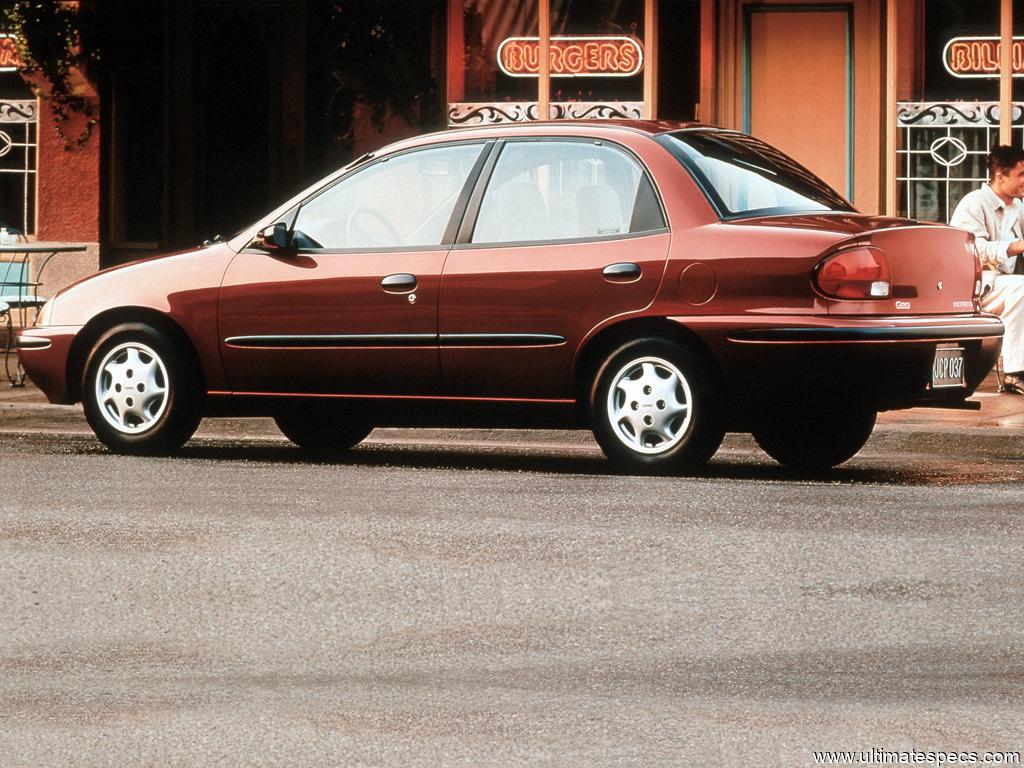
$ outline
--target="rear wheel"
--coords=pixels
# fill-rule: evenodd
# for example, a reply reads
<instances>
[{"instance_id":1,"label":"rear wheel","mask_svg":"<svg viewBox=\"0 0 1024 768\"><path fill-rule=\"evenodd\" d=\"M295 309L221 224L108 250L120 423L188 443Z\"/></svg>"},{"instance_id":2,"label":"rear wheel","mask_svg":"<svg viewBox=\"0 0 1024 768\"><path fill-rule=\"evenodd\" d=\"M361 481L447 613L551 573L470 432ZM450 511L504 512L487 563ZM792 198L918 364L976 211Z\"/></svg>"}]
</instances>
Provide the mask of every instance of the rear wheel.
<instances>
[{"instance_id":1,"label":"rear wheel","mask_svg":"<svg viewBox=\"0 0 1024 768\"><path fill-rule=\"evenodd\" d=\"M848 411L814 411L782 415L765 419L752 433L758 444L768 455L787 467L803 470L825 470L843 463L854 456L865 444L871 435L876 419L875 410L854 408Z\"/></svg>"},{"instance_id":2,"label":"rear wheel","mask_svg":"<svg viewBox=\"0 0 1024 768\"><path fill-rule=\"evenodd\" d=\"M287 438L301 448L312 453L325 454L339 453L352 448L368 436L373 429L373 425L361 418L350 408L329 404L318 404L309 403L279 412L273 417L277 426Z\"/></svg>"},{"instance_id":3,"label":"rear wheel","mask_svg":"<svg viewBox=\"0 0 1024 768\"><path fill-rule=\"evenodd\" d=\"M82 396L85 415L96 436L111 450L118 453L155 455L169 453L181 447L194 433L201 419L204 393L201 373L193 356L166 334L146 324L130 323L114 327L100 338L90 354L83 379Z\"/></svg>"},{"instance_id":4,"label":"rear wheel","mask_svg":"<svg viewBox=\"0 0 1024 768\"><path fill-rule=\"evenodd\" d=\"M678 343L664 339L651 338L634 341L621 348L609 357L597 374L591 400L591 412L595 437L605 453L616 464L631 471L650 473L689 471L703 466L717 450L724 436L721 401L705 361Z\"/></svg>"}]
</instances>

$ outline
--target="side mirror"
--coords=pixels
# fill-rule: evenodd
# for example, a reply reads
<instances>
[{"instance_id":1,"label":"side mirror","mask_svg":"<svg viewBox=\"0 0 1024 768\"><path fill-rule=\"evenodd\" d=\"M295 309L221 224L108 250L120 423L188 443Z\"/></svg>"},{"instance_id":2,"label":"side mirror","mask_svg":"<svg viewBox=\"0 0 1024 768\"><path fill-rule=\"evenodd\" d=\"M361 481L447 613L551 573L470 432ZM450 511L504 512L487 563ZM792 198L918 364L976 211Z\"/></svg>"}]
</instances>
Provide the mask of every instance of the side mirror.
<instances>
[{"instance_id":1,"label":"side mirror","mask_svg":"<svg viewBox=\"0 0 1024 768\"><path fill-rule=\"evenodd\" d=\"M287 225L283 222L279 222L271 226L265 228L258 233L255 239L255 244L259 247L268 251L275 252L285 250L291 250L291 246L288 229Z\"/></svg>"}]
</instances>

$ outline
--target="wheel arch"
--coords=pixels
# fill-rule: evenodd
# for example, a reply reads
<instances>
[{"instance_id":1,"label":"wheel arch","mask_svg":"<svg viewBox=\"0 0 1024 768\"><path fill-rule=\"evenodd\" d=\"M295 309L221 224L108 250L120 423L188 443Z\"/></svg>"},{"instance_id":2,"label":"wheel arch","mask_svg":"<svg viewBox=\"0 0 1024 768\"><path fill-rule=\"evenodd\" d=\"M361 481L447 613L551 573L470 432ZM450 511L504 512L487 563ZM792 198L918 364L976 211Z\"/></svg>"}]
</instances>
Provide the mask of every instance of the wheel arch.
<instances>
[{"instance_id":1,"label":"wheel arch","mask_svg":"<svg viewBox=\"0 0 1024 768\"><path fill-rule=\"evenodd\" d=\"M710 374L723 393L728 394L729 390L724 384L724 377L718 362L705 341L684 324L661 317L647 317L624 320L602 329L583 344L574 361L571 383L573 395L582 408L588 406L596 375L602 363L618 348L635 339L649 337L664 338L679 343L692 351L706 361Z\"/></svg>"},{"instance_id":2,"label":"wheel arch","mask_svg":"<svg viewBox=\"0 0 1024 768\"><path fill-rule=\"evenodd\" d=\"M192 361L196 369L203 378L202 388L205 392L206 373L203 369L196 348L191 339L178 323L165 314L152 308L131 306L109 309L93 317L76 335L69 352L66 367L66 379L70 401L76 402L81 400L81 383L90 352L98 340L108 331L118 325L126 323L135 323L146 324L166 334L175 341Z\"/></svg>"}]
</instances>

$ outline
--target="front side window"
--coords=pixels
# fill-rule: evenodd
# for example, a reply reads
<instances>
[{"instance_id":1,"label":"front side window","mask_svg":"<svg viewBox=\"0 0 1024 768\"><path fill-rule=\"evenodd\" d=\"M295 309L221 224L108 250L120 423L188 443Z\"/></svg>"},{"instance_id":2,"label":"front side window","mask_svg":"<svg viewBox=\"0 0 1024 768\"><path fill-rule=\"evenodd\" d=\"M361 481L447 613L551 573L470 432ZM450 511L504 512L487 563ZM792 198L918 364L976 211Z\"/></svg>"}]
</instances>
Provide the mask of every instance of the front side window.
<instances>
[{"instance_id":1,"label":"front side window","mask_svg":"<svg viewBox=\"0 0 1024 768\"><path fill-rule=\"evenodd\" d=\"M502 150L482 201L472 238L472 243L510 243L612 237L664 228L665 223L658 200L650 181L636 161L623 151L601 143L577 141L522 141L508 143Z\"/></svg>"},{"instance_id":2,"label":"front side window","mask_svg":"<svg viewBox=\"0 0 1024 768\"><path fill-rule=\"evenodd\" d=\"M345 178L303 205L299 211L294 227L295 242L299 247L333 249L441 246L444 233L461 191L482 149L481 143L423 149L384 159Z\"/></svg>"},{"instance_id":3,"label":"front side window","mask_svg":"<svg viewBox=\"0 0 1024 768\"><path fill-rule=\"evenodd\" d=\"M720 214L727 217L830 211L854 211L849 203L822 181L786 155L753 137L737 132L700 129L680 131L659 136L658 140L672 152L696 179Z\"/></svg>"}]
</instances>

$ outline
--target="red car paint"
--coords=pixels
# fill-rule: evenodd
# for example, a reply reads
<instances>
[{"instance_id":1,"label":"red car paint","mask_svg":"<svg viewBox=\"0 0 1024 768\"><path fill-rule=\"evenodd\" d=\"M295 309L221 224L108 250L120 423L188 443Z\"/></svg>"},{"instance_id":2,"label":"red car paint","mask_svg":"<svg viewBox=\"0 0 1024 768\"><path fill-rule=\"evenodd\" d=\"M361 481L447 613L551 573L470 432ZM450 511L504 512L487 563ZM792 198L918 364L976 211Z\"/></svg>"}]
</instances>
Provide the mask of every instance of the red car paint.
<instances>
[{"instance_id":1,"label":"red car paint","mask_svg":"<svg viewBox=\"0 0 1024 768\"><path fill-rule=\"evenodd\" d=\"M309 248L268 254L255 237L332 182L364 168L344 169L292 199L226 243L143 261L102 272L62 291L45 311L46 324L22 332L19 352L25 369L53 403L77 402L91 345L113 322L159 318L178 329L196 351L211 413L240 401L247 413L267 413L289 398L398 399L404 407L386 409L374 423L460 423L467 417L456 405L472 401L564 407L568 423L584 424L597 364L616 346L634 337L666 334L705 353L728 402L730 428L742 429L779 399L827 401L836 392L878 411L924 403L958 405L973 392L995 363L1002 331L998 319L977 312L970 235L947 227L841 211L722 217L694 176L656 137L698 125L646 121L584 122L470 128L409 139L380 151L373 162L418 148L458 142L506 142L568 139L611 146L634 158L655 185L666 226L637 234L528 243L476 244L465 241L466 223L484 191L490 167L458 202L453 226L467 209L456 241L423 248L380 248L332 253ZM815 268L831 253L865 244L882 249L892 266L892 294L872 300L843 300L826 296L814 286ZM956 344L964 349L965 381L958 388L934 389L929 377L936 345ZM414 290L383 291L381 279L398 273L416 276ZM609 279L601 270L619 262L639 267L636 279ZM509 423L510 418L486 407L473 423ZM519 409L510 422L524 423Z\"/></svg>"}]
</instances>

